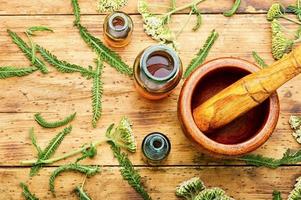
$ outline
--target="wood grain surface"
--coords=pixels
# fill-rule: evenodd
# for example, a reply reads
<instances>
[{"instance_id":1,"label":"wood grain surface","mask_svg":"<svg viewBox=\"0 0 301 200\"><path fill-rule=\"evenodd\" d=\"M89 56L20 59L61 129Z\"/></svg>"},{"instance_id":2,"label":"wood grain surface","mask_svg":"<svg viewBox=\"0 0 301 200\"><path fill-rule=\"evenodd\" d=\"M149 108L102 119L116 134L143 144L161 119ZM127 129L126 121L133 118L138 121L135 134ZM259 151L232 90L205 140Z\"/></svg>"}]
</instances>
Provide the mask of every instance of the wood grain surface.
<instances>
[{"instance_id":1,"label":"wood grain surface","mask_svg":"<svg viewBox=\"0 0 301 200\"><path fill-rule=\"evenodd\" d=\"M271 199L272 189L278 189L286 196L292 188L295 178L301 175L299 165L282 167L276 170L251 167L239 162L226 162L208 157L197 151L184 136L178 122L176 109L178 96L182 82L171 96L161 102L151 102L140 97L135 91L132 79L115 72L111 67L106 66L104 72L103 116L98 124L98 128L93 129L91 123L91 80L87 80L76 74L63 74L50 67L50 74L43 75L39 72L20 78L11 78L0 81L0 199L19 200L21 191L18 185L21 180L27 182L40 199L52 199L47 185L49 174L56 166L74 161L74 158L59 162L42 170L39 176L28 179L29 168L20 165L20 161L34 158L35 152L30 142L28 131L30 127L35 127L38 142L43 148L55 134L59 132L60 128L52 130L40 128L34 121L33 116L36 112L40 112L50 120L61 118L76 111L78 115L72 124L74 128L71 134L66 137L56 155L79 147L84 143L104 137L104 131L110 123L119 121L122 116L127 116L131 119L139 147L144 136L153 131L163 132L170 137L172 144L172 151L166 162L160 168L150 167L143 162L139 148L137 153L130 155L131 160L137 166L152 197L163 200L176 199L174 191L177 184L194 176L200 176L208 186L220 186L236 199L260 200ZM26 39L23 33L26 28L36 25L44 25L54 29L55 33L42 33L33 38L35 42L50 50L61 59L84 66L93 65L93 60L96 56L82 40L73 24L72 10L70 1L52 0L19 1L15 0L0 0L0 65L26 66L31 65L5 32L8 28L21 34ZM224 17L219 13L230 8L232 1L224 0L209 0L200 6L205 13L202 28L196 32L191 31L195 21L194 17L178 39L180 46L179 52L185 68L204 42L212 29L216 29L220 36L209 55L207 60L227 56L239 57L253 62L251 51L257 51L268 63L272 63L270 26L264 14L273 1L251 0L244 0L238 14L231 18ZM96 164L105 166L103 172L87 181L87 191L95 200L110 200L141 199L120 176L118 162L113 158L109 145L105 144L98 148L99 152L95 159L84 161L84 164ZM275 132L268 142L255 152L268 156L280 157L287 148L297 149L301 147L293 138L288 123L289 116L301 114L301 96L300 92L301 80L300 76L290 81L278 90L281 107L280 118ZM142 21L136 10L136 0L130 0L124 11L131 13L135 26L132 43L125 48L115 49L131 67L138 52L155 42L143 32ZM83 15L82 22L94 34L102 39L102 27L104 16L96 13L96 0L79 0ZM56 183L58 194L56 199L76 199L71 189L84 178L71 172L59 177ZM172 28L175 32L187 18L186 11L172 17ZM281 21L290 30L294 30L298 27L285 21ZM293 4L294 0L283 0L284 5ZM154 0L159 4L166 5L168 1ZM189 2L189 0L178 0L179 5Z\"/></svg>"}]
</instances>

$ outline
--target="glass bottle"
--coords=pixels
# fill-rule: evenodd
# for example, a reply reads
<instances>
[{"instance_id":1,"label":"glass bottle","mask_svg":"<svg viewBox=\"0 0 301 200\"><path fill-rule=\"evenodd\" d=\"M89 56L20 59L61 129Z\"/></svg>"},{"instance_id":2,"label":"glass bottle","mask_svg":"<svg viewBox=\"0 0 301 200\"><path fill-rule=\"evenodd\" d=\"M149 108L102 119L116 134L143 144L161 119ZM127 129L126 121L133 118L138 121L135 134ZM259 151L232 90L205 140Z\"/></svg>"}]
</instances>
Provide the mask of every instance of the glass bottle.
<instances>
[{"instance_id":1,"label":"glass bottle","mask_svg":"<svg viewBox=\"0 0 301 200\"><path fill-rule=\"evenodd\" d=\"M145 137L142 143L142 151L146 162L152 165L157 165L161 163L166 159L170 152L171 146L169 139L163 134L158 132L153 132L155 133L151 133Z\"/></svg>"},{"instance_id":2,"label":"glass bottle","mask_svg":"<svg viewBox=\"0 0 301 200\"><path fill-rule=\"evenodd\" d=\"M131 41L131 37L133 30L133 22L130 16L123 12L117 11L119 12L114 12L110 14L105 18L104 25L104 38L106 42L109 46L116 47L123 47L127 45Z\"/></svg>"},{"instance_id":3,"label":"glass bottle","mask_svg":"<svg viewBox=\"0 0 301 200\"><path fill-rule=\"evenodd\" d=\"M138 55L135 61L134 66L134 75L136 90L144 97L151 100L156 100L161 99L167 97L178 84L180 82L183 72L182 63L176 51L169 46L160 44L148 47Z\"/></svg>"}]
</instances>

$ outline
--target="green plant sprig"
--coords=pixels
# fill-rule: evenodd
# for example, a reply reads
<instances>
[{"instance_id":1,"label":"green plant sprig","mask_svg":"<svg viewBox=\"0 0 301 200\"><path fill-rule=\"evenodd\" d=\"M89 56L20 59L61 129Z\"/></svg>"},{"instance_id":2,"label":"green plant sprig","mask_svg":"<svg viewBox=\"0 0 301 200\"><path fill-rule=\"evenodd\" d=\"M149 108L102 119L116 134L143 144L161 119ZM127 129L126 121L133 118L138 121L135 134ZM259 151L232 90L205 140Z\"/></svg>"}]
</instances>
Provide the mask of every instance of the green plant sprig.
<instances>
[{"instance_id":1,"label":"green plant sprig","mask_svg":"<svg viewBox=\"0 0 301 200\"><path fill-rule=\"evenodd\" d=\"M0 79L4 79L12 77L20 77L28 75L36 71L38 69L35 67L27 67L23 68L8 66L2 66L4 67L0 67Z\"/></svg>"},{"instance_id":2,"label":"green plant sprig","mask_svg":"<svg viewBox=\"0 0 301 200\"><path fill-rule=\"evenodd\" d=\"M233 16L237 11L241 3L241 0L235 0L235 1L230 10L229 11L225 11L223 14L224 16L229 17Z\"/></svg>"},{"instance_id":3,"label":"green plant sprig","mask_svg":"<svg viewBox=\"0 0 301 200\"><path fill-rule=\"evenodd\" d=\"M268 67L268 66L263 59L259 56L257 52L253 51L252 54L253 57L256 62L261 68L265 68Z\"/></svg>"},{"instance_id":4,"label":"green plant sprig","mask_svg":"<svg viewBox=\"0 0 301 200\"><path fill-rule=\"evenodd\" d=\"M274 190L272 196L273 194L273 200L282 200L281 193L278 191Z\"/></svg>"},{"instance_id":5,"label":"green plant sprig","mask_svg":"<svg viewBox=\"0 0 301 200\"><path fill-rule=\"evenodd\" d=\"M201 27L202 23L202 13L200 9L199 10L195 4L193 7L192 5L192 14L195 14L197 19L197 21L195 25L192 30L195 31L196 31Z\"/></svg>"},{"instance_id":6,"label":"green plant sprig","mask_svg":"<svg viewBox=\"0 0 301 200\"><path fill-rule=\"evenodd\" d=\"M192 59L192 60L186 70L183 76L183 78L187 78L193 71L203 63L208 55L210 50L214 43L217 39L218 37L218 33L214 30L212 30L211 33L207 39L205 43L201 49L199 51L196 58Z\"/></svg>"},{"instance_id":7,"label":"green plant sprig","mask_svg":"<svg viewBox=\"0 0 301 200\"><path fill-rule=\"evenodd\" d=\"M114 68L121 73L132 77L133 71L121 58L118 54L103 44L101 40L95 37L88 31L86 27L82 26L80 23L80 8L77 0L72 0L73 9L75 17L75 26L77 27L82 38L86 43L89 46L94 50L103 61L107 62L110 66Z\"/></svg>"},{"instance_id":8,"label":"green plant sprig","mask_svg":"<svg viewBox=\"0 0 301 200\"><path fill-rule=\"evenodd\" d=\"M75 191L79 198L79 200L92 200L91 196L90 198L89 196L84 190L82 187L78 186L77 186L75 190Z\"/></svg>"},{"instance_id":9,"label":"green plant sprig","mask_svg":"<svg viewBox=\"0 0 301 200\"><path fill-rule=\"evenodd\" d=\"M301 22L295 20L290 18L285 15L285 9L282 5L278 3L276 3L272 4L272 5L268 11L267 16L267 20L270 21L274 21L272 20L282 18L297 24L301 25Z\"/></svg>"},{"instance_id":10,"label":"green plant sprig","mask_svg":"<svg viewBox=\"0 0 301 200\"><path fill-rule=\"evenodd\" d=\"M96 73L93 78L92 97L92 109L93 111L92 124L95 129L97 125L97 121L100 119L102 110L102 101L103 87L103 83L101 80L103 69L103 62L99 59L97 59L96 62Z\"/></svg>"},{"instance_id":11,"label":"green plant sprig","mask_svg":"<svg viewBox=\"0 0 301 200\"><path fill-rule=\"evenodd\" d=\"M20 186L22 189L22 193L23 197L27 200L39 200L39 198L37 198L34 194L30 192L28 187L24 182L23 184L21 181Z\"/></svg>"},{"instance_id":12,"label":"green plant sprig","mask_svg":"<svg viewBox=\"0 0 301 200\"><path fill-rule=\"evenodd\" d=\"M301 150L294 152L289 149L283 154L282 158L278 159L267 157L265 157L261 155L246 155L237 159L237 160L244 161L248 164L253 165L259 167L261 166L269 168L274 169L278 168L279 166L291 164L295 164L301 162Z\"/></svg>"},{"instance_id":13,"label":"green plant sprig","mask_svg":"<svg viewBox=\"0 0 301 200\"><path fill-rule=\"evenodd\" d=\"M9 35L12 39L13 41L25 55L31 62L34 61L33 64L36 67L44 74L47 74L48 72L48 70L46 66L43 61L42 61L38 58L36 58L34 52L33 54L32 48L29 47L16 33L8 29L7 31Z\"/></svg>"},{"instance_id":14,"label":"green plant sprig","mask_svg":"<svg viewBox=\"0 0 301 200\"><path fill-rule=\"evenodd\" d=\"M30 35L32 36L35 35L35 32L42 31L54 32L53 30L48 27L44 26L33 26L29 28L28 28L26 32Z\"/></svg>"},{"instance_id":15,"label":"green plant sprig","mask_svg":"<svg viewBox=\"0 0 301 200\"><path fill-rule=\"evenodd\" d=\"M76 155L81 154L85 155L86 151L90 151L92 146L93 147L92 154L91 152L87 153L92 157L94 156L95 148L98 146L109 141L113 142L120 147L125 149L131 152L135 152L137 148L137 146L131 126L130 122L127 118L123 117L120 121L118 125L114 128L114 124L111 124L108 128L106 132L106 137L82 146L81 148L74 150L57 157L49 159L29 160L21 161L22 166L23 165L33 165L38 162L38 163L45 164L51 164L55 162L69 158Z\"/></svg>"},{"instance_id":16,"label":"green plant sprig","mask_svg":"<svg viewBox=\"0 0 301 200\"><path fill-rule=\"evenodd\" d=\"M76 112L68 116L62 120L53 122L48 122L42 117L41 113L38 113L34 115L35 121L40 125L45 128L55 128L63 126L69 123L75 118L76 114Z\"/></svg>"},{"instance_id":17,"label":"green plant sprig","mask_svg":"<svg viewBox=\"0 0 301 200\"><path fill-rule=\"evenodd\" d=\"M87 68L81 67L81 66L69 63L63 60L59 60L56 56L46 49L38 45L37 44L37 48L41 55L48 63L54 67L59 71L65 73L70 73L79 72L82 76L87 78L88 79L92 78L95 74L92 69L92 67Z\"/></svg>"},{"instance_id":18,"label":"green plant sprig","mask_svg":"<svg viewBox=\"0 0 301 200\"><path fill-rule=\"evenodd\" d=\"M113 142L111 140L109 143L113 152L114 156L118 161L121 166L120 172L123 177L129 184L131 186L135 189L137 193L139 193L144 200L151 200L151 198L145 189L141 181L141 177L138 172L139 171L135 170L133 165L129 159L127 154L122 152L121 151L120 147Z\"/></svg>"},{"instance_id":19,"label":"green plant sprig","mask_svg":"<svg viewBox=\"0 0 301 200\"><path fill-rule=\"evenodd\" d=\"M41 161L49 159L55 152L58 148L65 137L67 135L71 132L72 128L72 126L69 126L59 133L51 140L47 146L42 152L38 154L38 159L34 162L32 167L30 171L30 176L33 176L37 174L39 170L43 167L44 163L42 162ZM34 141L31 142L34 143Z\"/></svg>"},{"instance_id":20,"label":"green plant sprig","mask_svg":"<svg viewBox=\"0 0 301 200\"><path fill-rule=\"evenodd\" d=\"M59 167L55 170L52 173L49 179L49 184L50 190L55 197L55 180L57 176L64 172L69 171L74 171L79 172L85 174L89 177L93 176L99 172L100 172L100 167L96 166L87 166L71 163L73 164L64 165Z\"/></svg>"}]
</instances>

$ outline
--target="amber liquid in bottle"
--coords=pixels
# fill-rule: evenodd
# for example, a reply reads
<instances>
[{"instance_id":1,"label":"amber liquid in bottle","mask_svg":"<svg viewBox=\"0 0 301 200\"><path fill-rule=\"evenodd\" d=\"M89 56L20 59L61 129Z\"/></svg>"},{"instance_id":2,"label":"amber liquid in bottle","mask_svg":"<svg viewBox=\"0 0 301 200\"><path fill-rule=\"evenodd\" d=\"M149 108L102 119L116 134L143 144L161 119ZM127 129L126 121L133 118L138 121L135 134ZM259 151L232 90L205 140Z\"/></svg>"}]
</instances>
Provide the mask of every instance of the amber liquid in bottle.
<instances>
[{"instance_id":1,"label":"amber liquid in bottle","mask_svg":"<svg viewBox=\"0 0 301 200\"><path fill-rule=\"evenodd\" d=\"M174 67L172 62L170 58L162 52L158 52L158 53L149 57L147 61L147 69L154 77L161 78L168 77L166 76L170 75Z\"/></svg>"},{"instance_id":2,"label":"amber liquid in bottle","mask_svg":"<svg viewBox=\"0 0 301 200\"><path fill-rule=\"evenodd\" d=\"M158 100L167 97L172 91L176 87L180 80L182 75L182 64L180 59L175 51L169 47L165 45L155 45L150 47L149 47L140 53L136 59L134 65L134 75L136 88L139 94L148 99L153 100Z\"/></svg>"},{"instance_id":3,"label":"amber liquid in bottle","mask_svg":"<svg viewBox=\"0 0 301 200\"><path fill-rule=\"evenodd\" d=\"M123 12L113 12L106 17L104 24L104 38L106 42L109 46L116 47L123 47L127 45L130 41L133 30L133 22L129 15Z\"/></svg>"}]
</instances>

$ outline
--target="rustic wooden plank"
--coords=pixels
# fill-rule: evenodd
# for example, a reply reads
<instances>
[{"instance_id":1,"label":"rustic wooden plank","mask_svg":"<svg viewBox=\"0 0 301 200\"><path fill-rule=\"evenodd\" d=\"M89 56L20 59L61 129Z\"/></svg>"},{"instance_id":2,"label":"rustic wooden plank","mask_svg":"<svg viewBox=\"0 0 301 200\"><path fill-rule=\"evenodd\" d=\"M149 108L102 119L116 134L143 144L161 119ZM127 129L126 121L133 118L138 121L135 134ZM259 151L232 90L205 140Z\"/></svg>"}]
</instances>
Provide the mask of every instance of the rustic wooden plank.
<instances>
[{"instance_id":1,"label":"rustic wooden plank","mask_svg":"<svg viewBox=\"0 0 301 200\"><path fill-rule=\"evenodd\" d=\"M47 75L42 75L38 72L26 77L0 80L1 89L0 120L0 166L6 166L11 165L18 166L20 160L34 158L34 151L31 146L28 137L28 129L32 126L36 127L39 142L44 146L61 129L51 130L40 129L33 120L33 113L41 112L51 120L65 116L75 111L79 114L73 123L74 129L71 135L67 137L58 154L77 147L101 136L108 125L113 122L117 122L124 115L129 117L133 122L139 146L144 136L150 132L159 131L167 134L172 139L173 149L166 165L192 165L217 163L203 158L183 135L177 119L176 106L180 87L168 98L159 102L152 102L139 97L135 91L132 79L117 73L112 68L107 66L104 73L105 92L103 102L103 116L98 125L98 129L92 129L90 119L91 121L91 80L85 80L77 74L61 74L50 66L51 73ZM270 29L264 15L245 15L235 16L231 19L213 15L205 15L202 29L196 33L191 32L192 22L178 39L180 46L180 54L185 67L204 42L211 29L215 28L220 33L220 37L211 52L208 59L226 56L234 56L252 61L251 52L256 49L270 64L272 60L270 50ZM85 66L93 64L94 54L81 39L76 29L72 27L73 16L37 16L27 17L23 16L5 17L1 16L0 21L0 65L17 65L24 66L30 64L6 34L5 29L9 28L20 33L30 26L35 25L46 25L55 29L55 33L44 33L39 36L33 37L35 41L52 51L62 59ZM281 115L277 130L271 138L257 153L278 157L288 148L298 149L299 145L294 140L287 122L290 114L301 114L301 108L299 88L301 78L297 77L278 90L281 101ZM144 34L139 15L133 17L136 26L132 42L128 47L118 50L124 60L129 64L133 63L136 55L143 49L155 42ZM84 16L83 22L93 34L101 37L103 16ZM94 160L87 163L99 163L107 165L117 164L109 153L107 144L99 148L99 156ZM140 165L145 163L141 160L140 147L138 153L132 156L134 163ZM178 16L174 19L173 28L176 29L182 21L186 20L186 16ZM285 26L292 30L296 27L284 22ZM217 165L224 165L222 161Z\"/></svg>"},{"instance_id":2,"label":"rustic wooden plank","mask_svg":"<svg viewBox=\"0 0 301 200\"><path fill-rule=\"evenodd\" d=\"M58 0L43 0L27 1L9 0L11 1L4 0L0 0L0 15L23 15L56 14L54 15L63 14L71 14L72 12L71 5L69 0L64 1ZM273 2L278 2L275 0L271 1L253 0L246 0L241 2L241 6L238 12L241 13L263 13L267 11L267 10ZM221 13L230 8L233 2L228 0L207 0L199 6L204 13ZM82 14L97 14L97 0L79 0L80 6L81 6ZM156 13L162 13L162 11L167 10L163 6L169 6L167 0L148 0L152 6L152 11ZM137 0L129 0L129 4L125 7L122 10L128 13L137 13ZM286 6L296 2L293 0L282 0L281 3ZM180 0L177 5L180 6L191 2L191 0ZM187 11L183 11L180 13L187 13Z\"/></svg>"},{"instance_id":3,"label":"rustic wooden plank","mask_svg":"<svg viewBox=\"0 0 301 200\"><path fill-rule=\"evenodd\" d=\"M142 180L144 183L153 199L164 199L173 200L177 199L174 194L176 186L181 182L196 176L201 178L207 187L221 187L230 195L238 200L248 200L252 199L271 200L273 190L277 189L282 192L285 199L293 187L296 178L300 176L299 167L283 167L276 170L270 170L261 168L239 167L193 168L189 167L185 168L173 167L175 168L164 167L166 168L139 168L139 171L143 178ZM41 199L77 199L71 191L83 181L83 175L75 173L65 173L58 177L55 183L57 193L57 198L53 198L48 189L48 179L51 172L55 168L49 168L42 170L40 175L32 178L28 178L29 169L21 168L2 168L0 171L0 195L1 199L18 200L21 198L21 190L18 186L19 182L23 181L28 183L31 190ZM136 200L141 199L131 187L123 180L117 168L105 167L102 173L91 178L87 179L85 187L87 191L93 199L123 200L126 199Z\"/></svg>"}]
</instances>

